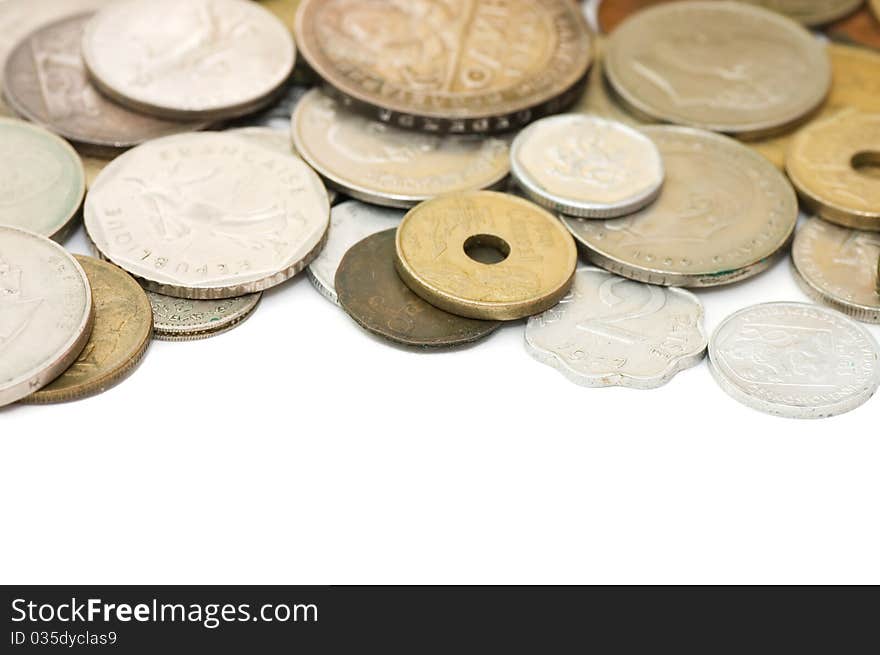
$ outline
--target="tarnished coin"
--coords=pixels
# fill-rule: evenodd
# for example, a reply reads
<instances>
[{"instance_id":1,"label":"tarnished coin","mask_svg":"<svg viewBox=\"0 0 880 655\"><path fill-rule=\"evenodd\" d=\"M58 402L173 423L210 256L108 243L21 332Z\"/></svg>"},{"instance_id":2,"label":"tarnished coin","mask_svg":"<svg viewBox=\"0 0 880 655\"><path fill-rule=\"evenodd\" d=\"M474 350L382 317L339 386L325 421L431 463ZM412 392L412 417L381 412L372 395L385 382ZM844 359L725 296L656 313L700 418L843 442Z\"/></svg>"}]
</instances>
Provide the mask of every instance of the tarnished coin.
<instances>
[{"instance_id":1,"label":"tarnished coin","mask_svg":"<svg viewBox=\"0 0 880 655\"><path fill-rule=\"evenodd\" d=\"M445 193L483 189L497 185L507 176L510 164L508 142L502 139L455 135L443 136L421 134L392 127L353 113L317 89L308 93L298 105L292 119L292 134L296 151L332 186L352 197L375 204L394 207L411 207L422 201Z\"/></svg>"},{"instance_id":2,"label":"tarnished coin","mask_svg":"<svg viewBox=\"0 0 880 655\"><path fill-rule=\"evenodd\" d=\"M813 111L825 98L831 83L831 70L827 55L821 43L801 26L771 11L737 2L705 1L664 4L638 13L619 27L608 40L605 62L606 75L619 96L631 110L655 119L754 138L783 130Z\"/></svg>"},{"instance_id":3,"label":"tarnished coin","mask_svg":"<svg viewBox=\"0 0 880 655\"><path fill-rule=\"evenodd\" d=\"M605 269L631 279L668 286L711 287L743 280L764 271L773 263L773 259L789 242L797 221L798 207L796 195L784 175L762 156L730 138L696 129L673 127L647 127L643 130L659 147L666 169L666 180L659 197L652 205L630 216L601 221L562 217L565 224L584 247L590 260Z\"/></svg>"},{"instance_id":4,"label":"tarnished coin","mask_svg":"<svg viewBox=\"0 0 880 655\"><path fill-rule=\"evenodd\" d=\"M683 290L660 287L627 280L597 269L583 268L577 272L570 292L557 306L529 319L526 329L526 349L536 359L558 370L575 383L590 387L621 386L640 389L652 389L666 384L677 373L700 363L705 355L708 339L703 327L703 307L695 295Z\"/></svg>"},{"instance_id":5,"label":"tarnished coin","mask_svg":"<svg viewBox=\"0 0 880 655\"><path fill-rule=\"evenodd\" d=\"M318 291L333 302L338 304L334 281L338 267L343 257L352 246L371 234L397 227L404 215L403 211L372 206L353 200L342 203L331 210L331 221L326 245L319 255L309 266L307 270L310 279Z\"/></svg>"},{"instance_id":6,"label":"tarnished coin","mask_svg":"<svg viewBox=\"0 0 880 655\"><path fill-rule=\"evenodd\" d=\"M826 120L818 122L802 130L793 141L786 157L786 170L807 208L825 219L847 227L876 231L880 231L880 178L874 173L880 165L880 113L867 114L854 111L846 111Z\"/></svg>"},{"instance_id":7,"label":"tarnished coin","mask_svg":"<svg viewBox=\"0 0 880 655\"><path fill-rule=\"evenodd\" d=\"M793 263L796 277L802 288L812 299L865 322L880 323L880 294L877 290L878 280L877 264L880 259L880 234L855 230L837 226L816 218L810 218L798 229L792 249Z\"/></svg>"},{"instance_id":8,"label":"tarnished coin","mask_svg":"<svg viewBox=\"0 0 880 655\"><path fill-rule=\"evenodd\" d=\"M93 311L91 290L86 275L76 260L60 246L45 238L19 229L0 226L0 406L7 405L27 396L45 386L70 366L80 354L89 338L92 329Z\"/></svg>"},{"instance_id":9,"label":"tarnished coin","mask_svg":"<svg viewBox=\"0 0 880 655\"><path fill-rule=\"evenodd\" d=\"M290 33L280 21L257 3L244 0L119 0L99 11L87 25L82 44L82 54L93 81L101 91L122 104L160 117L187 120L217 120L249 113L270 102L291 73L295 59L295 49Z\"/></svg>"},{"instance_id":10,"label":"tarnished coin","mask_svg":"<svg viewBox=\"0 0 880 655\"><path fill-rule=\"evenodd\" d=\"M285 281L307 266L321 249L329 223L329 200L320 178L298 158L281 154L239 136L214 131L170 136L148 142L121 155L104 169L89 192L85 205L85 227L98 253L138 278L150 290L177 297L208 299L235 297L261 291Z\"/></svg>"},{"instance_id":11,"label":"tarnished coin","mask_svg":"<svg viewBox=\"0 0 880 655\"><path fill-rule=\"evenodd\" d=\"M0 224L24 229L48 237L62 239L81 208L85 191L85 175L81 159L68 143L43 128L20 120L0 118Z\"/></svg>"},{"instance_id":12,"label":"tarnished coin","mask_svg":"<svg viewBox=\"0 0 880 655\"><path fill-rule=\"evenodd\" d=\"M825 31L833 40L845 43L865 46L876 49L880 49L880 19L866 7L849 16L828 26Z\"/></svg>"},{"instance_id":13,"label":"tarnished coin","mask_svg":"<svg viewBox=\"0 0 880 655\"><path fill-rule=\"evenodd\" d=\"M478 133L506 131L528 123L544 114L557 112L575 100L585 80L592 58L592 39L580 7L569 0L451 0L436 2L431 0L301 0L295 27L297 44L308 63L342 98L383 122L429 132Z\"/></svg>"},{"instance_id":14,"label":"tarnished coin","mask_svg":"<svg viewBox=\"0 0 880 655\"><path fill-rule=\"evenodd\" d=\"M511 171L518 184L530 199L550 209L571 215L588 218L616 217L637 211L656 199L664 180L663 162L657 146L641 132L620 123L582 114L563 114L538 120L518 134L511 147Z\"/></svg>"},{"instance_id":15,"label":"tarnished coin","mask_svg":"<svg viewBox=\"0 0 880 655\"><path fill-rule=\"evenodd\" d=\"M152 332L152 314L146 294L134 279L116 266L89 257L75 256L86 273L91 288L94 305L94 325L88 341L76 361L52 382L22 401L31 404L46 404L76 400L98 394L119 383L137 367L147 350Z\"/></svg>"},{"instance_id":16,"label":"tarnished coin","mask_svg":"<svg viewBox=\"0 0 880 655\"><path fill-rule=\"evenodd\" d=\"M486 320L514 320L539 313L555 305L568 292L577 262L577 251L574 241L559 221L550 213L526 200L502 193L483 191L442 196L423 203L408 212L398 230L395 262L401 278L416 294L437 307L461 316ZM471 250L479 247L494 250L497 255L495 261L475 258Z\"/></svg>"},{"instance_id":17,"label":"tarnished coin","mask_svg":"<svg viewBox=\"0 0 880 655\"><path fill-rule=\"evenodd\" d=\"M415 295L401 280L395 270L395 229L390 229L367 237L348 250L337 269L335 283L339 303L350 316L366 330L402 345L427 348L453 347L473 342L488 336L501 325L497 322L468 319L442 311Z\"/></svg>"},{"instance_id":18,"label":"tarnished coin","mask_svg":"<svg viewBox=\"0 0 880 655\"><path fill-rule=\"evenodd\" d=\"M148 291L153 314L155 339L166 341L195 341L215 336L228 331L239 325L250 317L256 309L262 296L261 292L235 298L212 300L198 300L175 298Z\"/></svg>"},{"instance_id":19,"label":"tarnished coin","mask_svg":"<svg viewBox=\"0 0 880 655\"><path fill-rule=\"evenodd\" d=\"M744 309L727 318L710 338L709 353L712 373L723 390L742 403L764 412L790 418L825 418L853 410L871 398L880 384L880 354L877 342L866 329L838 312L814 305L798 303L768 303Z\"/></svg>"}]
</instances>

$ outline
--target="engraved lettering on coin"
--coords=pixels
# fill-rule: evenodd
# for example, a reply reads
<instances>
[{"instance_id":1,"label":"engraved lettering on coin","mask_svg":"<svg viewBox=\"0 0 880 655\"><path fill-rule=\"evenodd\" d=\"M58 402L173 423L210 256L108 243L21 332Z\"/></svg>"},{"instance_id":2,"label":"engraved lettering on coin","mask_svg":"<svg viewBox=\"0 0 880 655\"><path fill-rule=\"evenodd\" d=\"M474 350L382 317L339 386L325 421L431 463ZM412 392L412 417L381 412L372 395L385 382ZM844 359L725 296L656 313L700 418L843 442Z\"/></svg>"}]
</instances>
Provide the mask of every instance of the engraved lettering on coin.
<instances>
[{"instance_id":1,"label":"engraved lettering on coin","mask_svg":"<svg viewBox=\"0 0 880 655\"><path fill-rule=\"evenodd\" d=\"M262 294L256 293L234 298L211 300L197 300L176 298L148 292L154 319L154 339L166 341L193 341L215 336L237 327L251 316L259 304Z\"/></svg>"}]
</instances>

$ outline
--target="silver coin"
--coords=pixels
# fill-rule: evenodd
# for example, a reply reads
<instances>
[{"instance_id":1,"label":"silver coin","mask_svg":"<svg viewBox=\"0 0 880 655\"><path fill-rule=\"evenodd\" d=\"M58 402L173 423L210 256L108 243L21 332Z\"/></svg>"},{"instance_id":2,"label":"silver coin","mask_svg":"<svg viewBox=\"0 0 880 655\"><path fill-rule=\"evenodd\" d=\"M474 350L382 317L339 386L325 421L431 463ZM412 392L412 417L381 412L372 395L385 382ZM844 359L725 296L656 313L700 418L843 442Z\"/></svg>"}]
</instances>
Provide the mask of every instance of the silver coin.
<instances>
[{"instance_id":1,"label":"silver coin","mask_svg":"<svg viewBox=\"0 0 880 655\"><path fill-rule=\"evenodd\" d=\"M27 396L49 383L66 370L81 353L89 338L93 321L92 296L88 280L81 266L62 247L43 237L18 229L0 226L0 406L10 404Z\"/></svg>"},{"instance_id":2,"label":"silver coin","mask_svg":"<svg viewBox=\"0 0 880 655\"><path fill-rule=\"evenodd\" d=\"M271 104L261 111L238 118L231 122L228 126L233 128L242 127L267 127L288 132L290 128L290 119L292 114L299 102L310 89L310 87L290 81L285 84Z\"/></svg>"},{"instance_id":3,"label":"silver coin","mask_svg":"<svg viewBox=\"0 0 880 655\"><path fill-rule=\"evenodd\" d=\"M325 247L317 258L308 266L307 273L315 288L333 302L339 305L335 288L336 272L343 257L351 247L366 237L378 232L397 227L405 214L404 211L373 206L353 200L341 203L331 210L331 222Z\"/></svg>"},{"instance_id":4,"label":"silver coin","mask_svg":"<svg viewBox=\"0 0 880 655\"><path fill-rule=\"evenodd\" d=\"M877 342L864 327L836 311L813 305L800 303L768 303L744 309L727 318L710 338L709 352L712 373L723 390L743 404L770 414L791 418L824 418L851 411L869 400L880 385L880 353Z\"/></svg>"},{"instance_id":5,"label":"silver coin","mask_svg":"<svg viewBox=\"0 0 880 655\"><path fill-rule=\"evenodd\" d=\"M557 306L529 319L525 335L526 350L537 360L557 369L573 382L588 387L620 386L641 389L653 389L666 384L677 373L700 363L705 355L708 339L703 326L704 310L698 298L688 291L661 287L628 280L594 268L582 268L577 271L571 291Z\"/></svg>"},{"instance_id":6,"label":"silver coin","mask_svg":"<svg viewBox=\"0 0 880 655\"><path fill-rule=\"evenodd\" d=\"M168 341L192 341L212 337L228 331L239 325L252 315L261 300L262 292L234 298L213 300L198 300L175 298L148 291L154 319L154 339Z\"/></svg>"},{"instance_id":7,"label":"silver coin","mask_svg":"<svg viewBox=\"0 0 880 655\"><path fill-rule=\"evenodd\" d=\"M239 136L214 131L171 136L148 142L118 157L102 171L91 188L85 204L85 228L98 253L142 281L148 290L177 297L208 299L235 297L261 291L286 281L310 263L322 248L329 223L329 200L320 178L297 157L285 156Z\"/></svg>"},{"instance_id":8,"label":"silver coin","mask_svg":"<svg viewBox=\"0 0 880 655\"><path fill-rule=\"evenodd\" d=\"M660 192L665 176L662 157L654 142L636 129L614 121L586 114L564 114L541 119L518 134L511 147L511 173L530 200L553 210L584 218L610 218L632 213L651 203Z\"/></svg>"}]
</instances>

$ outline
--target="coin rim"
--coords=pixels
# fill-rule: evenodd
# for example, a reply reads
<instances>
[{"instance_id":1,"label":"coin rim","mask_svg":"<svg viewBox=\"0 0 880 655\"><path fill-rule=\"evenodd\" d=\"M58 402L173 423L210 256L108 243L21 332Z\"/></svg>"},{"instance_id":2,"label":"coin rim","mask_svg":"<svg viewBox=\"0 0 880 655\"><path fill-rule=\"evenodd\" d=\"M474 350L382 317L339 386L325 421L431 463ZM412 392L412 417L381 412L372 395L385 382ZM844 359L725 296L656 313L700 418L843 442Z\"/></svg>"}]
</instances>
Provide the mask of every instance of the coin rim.
<instances>
[{"instance_id":1,"label":"coin rim","mask_svg":"<svg viewBox=\"0 0 880 655\"><path fill-rule=\"evenodd\" d=\"M210 327L195 329L184 329L165 328L157 324L153 313L154 328L153 335L154 340L169 342L185 342L202 340L221 335L239 326L250 318L256 311L262 302L263 292L256 292L245 296L257 296L255 300L240 312L235 314L233 318L225 322L221 320L219 325L214 325Z\"/></svg>"}]
</instances>

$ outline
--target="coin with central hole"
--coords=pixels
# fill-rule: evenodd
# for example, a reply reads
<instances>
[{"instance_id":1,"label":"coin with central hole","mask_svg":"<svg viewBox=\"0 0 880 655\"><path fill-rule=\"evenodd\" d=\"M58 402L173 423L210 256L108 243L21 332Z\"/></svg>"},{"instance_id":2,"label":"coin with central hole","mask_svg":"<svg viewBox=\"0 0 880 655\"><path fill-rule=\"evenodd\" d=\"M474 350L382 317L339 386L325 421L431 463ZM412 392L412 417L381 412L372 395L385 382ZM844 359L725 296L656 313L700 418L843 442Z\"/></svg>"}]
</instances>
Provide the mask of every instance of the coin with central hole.
<instances>
[{"instance_id":1,"label":"coin with central hole","mask_svg":"<svg viewBox=\"0 0 880 655\"><path fill-rule=\"evenodd\" d=\"M577 251L574 241L560 222L545 210L524 199L496 192L483 191L442 196L421 204L408 212L398 230L395 263L402 279L419 296L441 309L465 317L488 320L514 320L539 313L553 306L568 292L576 267Z\"/></svg>"},{"instance_id":2,"label":"coin with central hole","mask_svg":"<svg viewBox=\"0 0 880 655\"><path fill-rule=\"evenodd\" d=\"M786 160L786 170L807 208L827 220L848 227L865 230L880 231L880 112L871 114L849 111L812 125L800 132L791 145Z\"/></svg>"}]
</instances>

